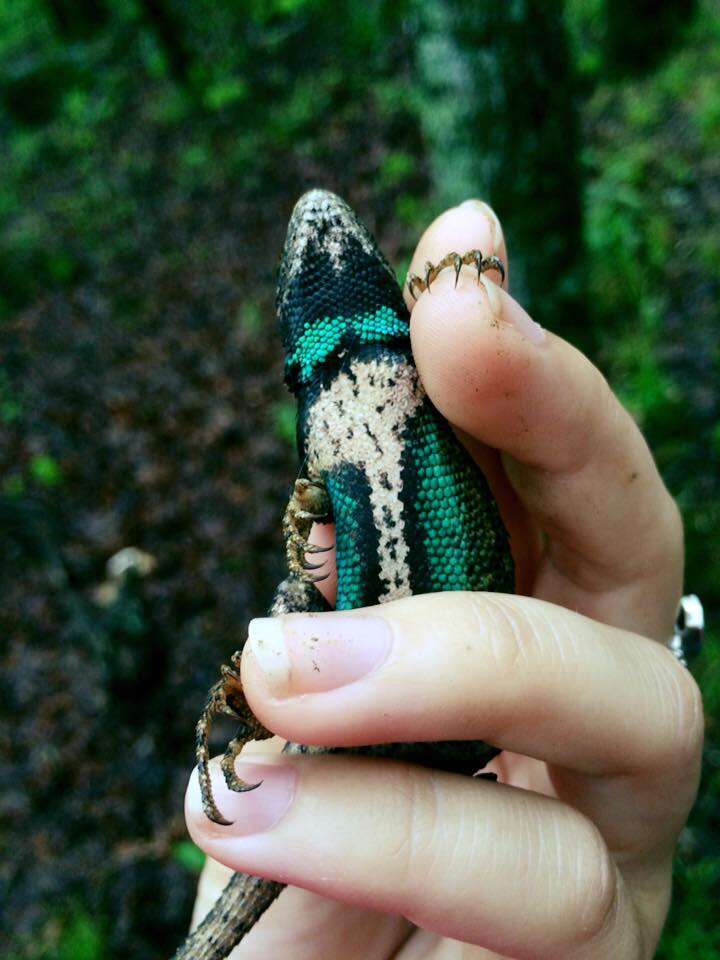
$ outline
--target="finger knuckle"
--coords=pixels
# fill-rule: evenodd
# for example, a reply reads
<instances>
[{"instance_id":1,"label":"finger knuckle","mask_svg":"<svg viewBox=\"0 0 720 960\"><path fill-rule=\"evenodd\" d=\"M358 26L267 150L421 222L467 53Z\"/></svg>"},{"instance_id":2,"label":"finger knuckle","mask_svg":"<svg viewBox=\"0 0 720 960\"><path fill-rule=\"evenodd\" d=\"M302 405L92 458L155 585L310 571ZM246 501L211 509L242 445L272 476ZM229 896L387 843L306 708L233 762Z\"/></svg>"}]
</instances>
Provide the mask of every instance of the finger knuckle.
<instances>
[{"instance_id":1,"label":"finger knuckle","mask_svg":"<svg viewBox=\"0 0 720 960\"><path fill-rule=\"evenodd\" d=\"M577 404L571 406L567 416L572 417L572 432L567 434L574 441L567 444L565 451L566 460L565 469L568 473L579 473L594 462L599 448L603 449L608 434L616 434L618 427L618 422L624 412L603 374L584 356L581 361L586 375L581 380L584 388L577 398Z\"/></svg>"},{"instance_id":2,"label":"finger knuckle","mask_svg":"<svg viewBox=\"0 0 720 960\"><path fill-rule=\"evenodd\" d=\"M688 670L668 653L666 693L668 716L668 749L677 764L686 766L699 758L704 735L704 717L702 695L698 685Z\"/></svg>"},{"instance_id":3,"label":"finger knuckle","mask_svg":"<svg viewBox=\"0 0 720 960\"><path fill-rule=\"evenodd\" d=\"M595 942L601 939L611 926L618 907L619 885L618 872L599 829L588 819L578 815L576 826L576 838L574 855L568 871L568 900L564 914L568 939L577 944Z\"/></svg>"},{"instance_id":4,"label":"finger knuckle","mask_svg":"<svg viewBox=\"0 0 720 960\"><path fill-rule=\"evenodd\" d=\"M444 777L427 770L419 771L409 768L404 779L403 819L405 827L397 833L397 841L391 852L393 875L398 880L397 887L402 889L417 910L418 898L423 899L427 889L427 877L432 876L437 890L451 890L457 887L458 877L474 878L482 859L482 851L489 838L484 825L479 821L475 801L470 801L466 793L448 788Z\"/></svg>"},{"instance_id":5,"label":"finger knuckle","mask_svg":"<svg viewBox=\"0 0 720 960\"><path fill-rule=\"evenodd\" d=\"M668 490L664 489L666 499L667 525L667 534L670 547L680 551L682 548L684 540L684 528L682 516L679 506Z\"/></svg>"},{"instance_id":6,"label":"finger knuckle","mask_svg":"<svg viewBox=\"0 0 720 960\"><path fill-rule=\"evenodd\" d=\"M393 873L398 879L402 889L409 890L417 884L419 878L424 878L432 866L433 854L438 827L441 819L439 814L437 793L434 784L434 777L426 772L407 767L402 778L400 792L401 814L399 819L403 826L396 834L397 840L393 847L388 850L388 860L393 864Z\"/></svg>"},{"instance_id":7,"label":"finger knuckle","mask_svg":"<svg viewBox=\"0 0 720 960\"><path fill-rule=\"evenodd\" d=\"M487 625L489 619L491 628L488 634L489 652L498 671L505 676L514 673L527 663L529 648L532 641L536 639L535 625L527 610L523 606L503 601L485 599L482 605L476 601L476 616Z\"/></svg>"},{"instance_id":8,"label":"finger knuckle","mask_svg":"<svg viewBox=\"0 0 720 960\"><path fill-rule=\"evenodd\" d=\"M652 507L647 509L642 534L642 551L637 551L643 558L643 568L639 573L653 577L660 575L665 579L671 577L673 581L673 588L681 586L684 533L682 517L678 505L670 493L662 484L658 475L656 489L657 495L653 498Z\"/></svg>"}]
</instances>

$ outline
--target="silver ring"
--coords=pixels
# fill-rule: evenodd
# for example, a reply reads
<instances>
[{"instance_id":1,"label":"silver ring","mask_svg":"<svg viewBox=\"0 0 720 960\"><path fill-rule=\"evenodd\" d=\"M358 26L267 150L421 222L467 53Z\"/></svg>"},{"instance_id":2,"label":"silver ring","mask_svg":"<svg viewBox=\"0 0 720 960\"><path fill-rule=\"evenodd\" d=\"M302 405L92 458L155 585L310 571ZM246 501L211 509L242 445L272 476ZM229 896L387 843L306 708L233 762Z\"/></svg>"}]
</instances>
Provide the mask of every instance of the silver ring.
<instances>
[{"instance_id":1,"label":"silver ring","mask_svg":"<svg viewBox=\"0 0 720 960\"><path fill-rule=\"evenodd\" d=\"M676 657L685 667L689 667L701 650L704 638L705 620L703 607L697 595L691 594L682 597L672 638L668 645Z\"/></svg>"}]
</instances>

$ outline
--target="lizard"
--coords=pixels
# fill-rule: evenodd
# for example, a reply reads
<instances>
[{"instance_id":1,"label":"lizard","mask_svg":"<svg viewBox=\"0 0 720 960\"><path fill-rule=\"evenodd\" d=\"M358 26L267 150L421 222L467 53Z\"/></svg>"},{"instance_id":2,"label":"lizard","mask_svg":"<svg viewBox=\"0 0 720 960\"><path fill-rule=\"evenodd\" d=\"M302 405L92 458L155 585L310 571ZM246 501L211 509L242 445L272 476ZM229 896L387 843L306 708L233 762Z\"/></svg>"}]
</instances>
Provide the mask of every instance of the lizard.
<instances>
[{"instance_id":1,"label":"lizard","mask_svg":"<svg viewBox=\"0 0 720 960\"><path fill-rule=\"evenodd\" d=\"M370 233L342 198L317 188L300 197L291 216L278 276L277 312L285 356L285 381L297 400L297 444L302 466L283 520L289 574L276 591L269 615L330 610L316 584L324 564L313 562L325 549L308 542L313 523L336 523L337 611L372 605L414 594L450 590L514 591L514 569L507 532L485 478L423 389L412 355L409 336L410 316L397 280ZM235 873L210 913L175 954L174 960L219 960L226 957L283 889L282 883ZM213 716L227 714L240 721L240 731L220 761L228 787L241 792L257 788L238 778L233 763L246 741L272 736L252 714L243 696L240 675L241 650L236 652L211 690L196 730L196 753L204 813L217 823L228 824L213 799L209 770L208 734ZM386 756L465 774L476 774L500 750L483 743L457 741L448 743L393 744L351 749L347 752ZM490 270L505 278L502 260L477 250L449 254L436 264L427 263L423 277L408 276L410 294L428 289L441 270L452 266L456 282L464 264L475 268L478 280ZM325 748L289 743L287 753L327 752Z\"/></svg>"}]
</instances>

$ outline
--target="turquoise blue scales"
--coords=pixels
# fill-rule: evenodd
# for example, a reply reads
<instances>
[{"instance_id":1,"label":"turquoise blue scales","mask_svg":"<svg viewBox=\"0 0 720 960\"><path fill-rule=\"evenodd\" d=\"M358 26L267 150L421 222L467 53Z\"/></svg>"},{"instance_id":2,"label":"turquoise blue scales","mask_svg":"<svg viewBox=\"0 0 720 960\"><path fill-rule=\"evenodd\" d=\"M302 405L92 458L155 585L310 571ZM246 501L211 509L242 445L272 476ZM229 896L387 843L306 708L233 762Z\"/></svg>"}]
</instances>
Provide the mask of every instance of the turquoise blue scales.
<instances>
[{"instance_id":1,"label":"turquoise blue scales","mask_svg":"<svg viewBox=\"0 0 720 960\"><path fill-rule=\"evenodd\" d=\"M421 389L410 351L408 312L394 276L368 232L338 197L316 190L300 200L291 220L278 290L278 313L286 356L286 381L298 400L298 444L305 475L327 486L337 531L338 609L350 609L410 594L448 590L513 591L514 573L507 535L484 477Z\"/></svg>"}]
</instances>

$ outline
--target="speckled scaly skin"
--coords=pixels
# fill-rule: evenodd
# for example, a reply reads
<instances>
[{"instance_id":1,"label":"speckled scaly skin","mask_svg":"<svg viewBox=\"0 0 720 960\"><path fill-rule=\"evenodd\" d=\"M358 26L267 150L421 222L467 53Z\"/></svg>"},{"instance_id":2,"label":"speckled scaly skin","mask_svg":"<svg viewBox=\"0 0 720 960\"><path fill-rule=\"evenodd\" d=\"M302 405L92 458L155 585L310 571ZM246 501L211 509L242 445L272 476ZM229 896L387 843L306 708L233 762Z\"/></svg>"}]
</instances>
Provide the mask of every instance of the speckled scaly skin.
<instances>
[{"instance_id":1,"label":"speckled scaly skin","mask_svg":"<svg viewBox=\"0 0 720 960\"><path fill-rule=\"evenodd\" d=\"M324 485L336 527L338 586L336 609L350 609L420 593L454 590L513 591L514 571L506 532L486 481L423 390L411 355L408 312L396 280L370 234L343 200L328 192L314 189L297 203L289 224L278 282L278 315L284 348L286 381L298 402L298 442L302 477ZM222 960L283 889L281 884L236 873L213 910L175 955L175 960ZM224 822L212 799L207 766L207 730L213 713L228 712L245 722L245 739L263 732L242 702L237 653L214 689L198 727L198 760L206 813L218 822ZM498 751L482 743L454 742L435 744L392 744L354 750L472 775ZM329 609L308 574L292 561L290 574L277 590L270 614ZM243 741L239 739L229 750L224 770L233 789L248 788L234 780L232 762ZM475 262L478 269L498 269L496 257L479 260L475 251L461 262ZM286 753L323 752L321 748L287 744ZM445 260L460 270L455 254Z\"/></svg>"}]
</instances>

